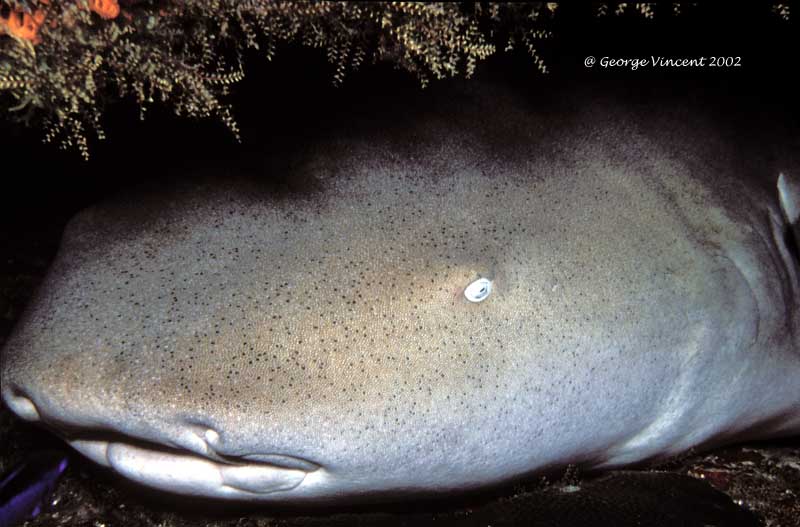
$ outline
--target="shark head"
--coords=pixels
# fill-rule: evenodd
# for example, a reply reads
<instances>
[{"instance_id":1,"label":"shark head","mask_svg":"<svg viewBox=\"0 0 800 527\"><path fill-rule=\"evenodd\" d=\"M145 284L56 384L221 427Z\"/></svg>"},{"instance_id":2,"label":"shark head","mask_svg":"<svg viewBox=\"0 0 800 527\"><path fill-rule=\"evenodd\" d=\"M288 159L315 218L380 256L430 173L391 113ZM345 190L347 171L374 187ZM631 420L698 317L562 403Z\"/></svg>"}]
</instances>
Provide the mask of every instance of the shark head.
<instances>
[{"instance_id":1,"label":"shark head","mask_svg":"<svg viewBox=\"0 0 800 527\"><path fill-rule=\"evenodd\" d=\"M797 356L786 352L789 284L797 274L781 268L788 252L756 218L768 218L758 199L738 199L737 186L687 177L692 165L657 150L649 136L601 130L563 132L572 141L551 150L500 159L472 147L454 130L409 155L367 141L341 148L346 155L309 162L305 170L318 174L337 168L314 192L289 198L272 194L253 181L225 180L190 184L144 196L128 195L85 210L68 225L56 261L1 353L2 400L19 416L52 429L86 456L137 482L168 491L198 496L279 502L336 500L380 494L461 490L570 462L595 467L620 466L759 430L765 436L797 432L796 410ZM784 196L795 195L783 179Z\"/></svg>"},{"instance_id":2,"label":"shark head","mask_svg":"<svg viewBox=\"0 0 800 527\"><path fill-rule=\"evenodd\" d=\"M499 249L527 229L516 226L503 233L482 215L480 202L494 199L478 187L459 194L442 185L440 196L396 198L395 192L410 184L421 194L433 190L414 178L400 178L362 204L362 186L332 185L329 198L286 202L249 188L227 191L224 185L189 186L169 195L95 207L80 214L67 227L59 253L37 297L3 350L2 395L15 414L53 429L81 453L139 483L183 494L228 498L288 501L407 490L468 487L484 480L487 471L503 478L488 453L480 454L483 432L464 427L464 413L482 421L488 408L508 414L505 376L521 359L513 355L525 339L524 316L502 301L503 296L522 298L528 295L527 279L517 276L515 286L507 280L514 264L533 255ZM426 216L427 200L449 207L448 199L458 199L464 214L445 221L444 215ZM453 467L460 465L461 475L454 478Z\"/></svg>"}]
</instances>

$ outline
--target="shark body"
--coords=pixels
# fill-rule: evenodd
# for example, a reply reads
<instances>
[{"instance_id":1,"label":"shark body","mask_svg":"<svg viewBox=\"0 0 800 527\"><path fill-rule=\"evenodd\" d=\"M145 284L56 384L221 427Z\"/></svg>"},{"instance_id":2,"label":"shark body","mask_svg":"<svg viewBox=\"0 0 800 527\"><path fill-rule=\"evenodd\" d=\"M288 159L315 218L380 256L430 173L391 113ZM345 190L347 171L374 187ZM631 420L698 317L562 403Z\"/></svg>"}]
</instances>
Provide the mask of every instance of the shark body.
<instances>
[{"instance_id":1,"label":"shark body","mask_svg":"<svg viewBox=\"0 0 800 527\"><path fill-rule=\"evenodd\" d=\"M522 110L513 121L498 124L515 132L515 150L496 154L457 120L421 126L403 136L418 147L394 140L343 139L315 152L298 169L315 180L313 191L285 196L268 192L258 182L230 179L192 183L146 196L120 198L85 210L69 224L52 270L2 351L2 397L17 416L51 427L81 453L140 483L182 494L280 503L349 500L475 488L570 463L593 469L621 467L715 444L800 433L800 325L796 244L798 189L793 173L741 174L732 147L703 129L657 134L628 113L613 119L578 119L545 129ZM704 137L694 150L683 148L693 135Z\"/></svg>"}]
</instances>

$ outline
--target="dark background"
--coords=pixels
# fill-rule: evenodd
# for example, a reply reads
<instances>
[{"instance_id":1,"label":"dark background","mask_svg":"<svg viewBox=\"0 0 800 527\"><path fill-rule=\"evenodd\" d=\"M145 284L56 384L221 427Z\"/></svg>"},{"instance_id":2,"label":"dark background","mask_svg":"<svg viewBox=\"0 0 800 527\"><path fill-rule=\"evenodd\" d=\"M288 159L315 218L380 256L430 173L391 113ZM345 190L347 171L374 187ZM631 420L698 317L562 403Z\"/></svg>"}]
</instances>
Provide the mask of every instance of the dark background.
<instances>
[{"instance_id":1,"label":"dark background","mask_svg":"<svg viewBox=\"0 0 800 527\"><path fill-rule=\"evenodd\" d=\"M355 115L391 120L410 104L417 107L435 103L435 95L457 80L434 81L424 91L412 75L383 64L362 66L360 71L350 72L341 88L332 87L334 68L325 61L323 51L286 45L271 63L255 52L246 58L246 77L229 98L244 141L239 145L221 123L213 119L198 121L174 117L169 109L157 105L148 110L146 121L139 121L138 110L130 101L111 100L103 123L109 139L90 141L91 161L85 163L75 151L62 152L54 145L42 144L42 131L0 121L0 142L3 154L0 194L1 221L33 221L69 214L110 191L144 179L163 179L213 167L223 170L259 170L268 155L293 150L293 146L336 131ZM779 19L765 2L756 7L729 9L702 5L677 17L662 8L651 21L637 15L594 17L588 5L561 4L553 28L555 36L538 47L551 73L542 76L522 48L506 54L500 51L477 67L476 76L505 77L529 90L540 90L549 97L575 85L617 91L633 99L657 101L659 97L685 99L686 103L711 107L734 118L761 120L773 115L798 117L795 73L798 68L798 23ZM649 58L652 54L670 57L741 56L740 68L600 68L599 61L602 56ZM596 56L599 63L590 69L583 66L586 55Z\"/></svg>"}]
</instances>

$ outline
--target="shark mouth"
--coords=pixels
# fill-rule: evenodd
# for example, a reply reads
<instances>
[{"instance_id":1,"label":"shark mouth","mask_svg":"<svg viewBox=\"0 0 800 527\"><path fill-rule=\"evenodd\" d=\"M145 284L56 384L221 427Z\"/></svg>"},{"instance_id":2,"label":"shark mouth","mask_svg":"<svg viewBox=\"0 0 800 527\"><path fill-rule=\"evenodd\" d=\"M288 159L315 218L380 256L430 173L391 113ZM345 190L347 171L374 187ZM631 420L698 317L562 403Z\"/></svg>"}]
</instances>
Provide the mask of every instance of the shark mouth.
<instances>
[{"instance_id":1,"label":"shark mouth","mask_svg":"<svg viewBox=\"0 0 800 527\"><path fill-rule=\"evenodd\" d=\"M269 500L271 495L297 489L304 481L313 485L324 483L328 474L320 465L305 459L280 453L227 453L220 433L210 424L201 420L187 418L177 425L173 423L170 433L145 433L130 426L117 423L110 419L67 411L41 396L35 400L16 386L3 386L3 399L12 411L25 420L37 423L53 431L83 455L131 480L150 487L183 495L242 500ZM312 481L306 479L312 474Z\"/></svg>"},{"instance_id":2,"label":"shark mouth","mask_svg":"<svg viewBox=\"0 0 800 527\"><path fill-rule=\"evenodd\" d=\"M232 499L259 500L272 493L289 491L298 487L310 472L316 471L319 467L305 460L288 456L269 455L265 457L273 461L281 461L284 466L254 459L262 456L247 456L238 458L233 462L217 461L186 452L160 448L152 444L127 442L123 438L106 440L82 438L66 440L73 448L90 459L113 470L127 478L147 486L184 495Z\"/></svg>"}]
</instances>

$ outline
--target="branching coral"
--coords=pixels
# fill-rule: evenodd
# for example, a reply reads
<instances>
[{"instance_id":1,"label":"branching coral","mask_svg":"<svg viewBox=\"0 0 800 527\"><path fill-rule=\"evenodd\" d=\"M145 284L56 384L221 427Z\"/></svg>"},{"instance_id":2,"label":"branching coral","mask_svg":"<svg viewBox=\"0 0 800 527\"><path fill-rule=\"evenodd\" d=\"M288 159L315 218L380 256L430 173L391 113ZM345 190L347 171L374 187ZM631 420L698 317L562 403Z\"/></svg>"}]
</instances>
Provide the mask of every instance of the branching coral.
<instances>
[{"instance_id":1,"label":"branching coral","mask_svg":"<svg viewBox=\"0 0 800 527\"><path fill-rule=\"evenodd\" d=\"M218 116L238 138L238 130L230 109L223 101L230 85L244 78L241 57L246 48L260 49L270 60L279 44L294 42L323 50L334 69L333 80L336 85L366 61L388 61L416 75L424 86L431 80L464 73L471 75L477 63L496 51L478 26L480 8L466 9L454 3L375 2L371 3L321 2L270 2L262 0L125 1L107 0L34 0L5 2L0 27L8 38L0 38L0 97L0 104L22 120L45 123L45 140L76 148L88 159L87 130L103 138L100 118L106 101L116 96L134 98L143 113L155 100L170 105L178 115L198 118ZM533 13L543 9L543 5L508 6L503 9Z\"/></svg>"},{"instance_id":2,"label":"branching coral","mask_svg":"<svg viewBox=\"0 0 800 527\"><path fill-rule=\"evenodd\" d=\"M98 138L103 138L100 117L106 101L115 95L133 97L143 111L156 99L173 105L177 114L195 117L219 116L235 134L239 134L229 108L219 100L225 93L224 81L231 77L220 76L216 62L217 47L210 44L214 37L211 28L201 26L208 20L200 19L196 22L183 16L179 9L166 5L158 9L151 3L131 4L131 12L122 12L117 1L97 0L41 3L32 7L38 12L44 11L48 23L42 25L36 39L29 39L26 34L12 33L0 43L0 88L14 98L8 108L25 121L41 121L45 126L45 141L58 141L63 148L77 148L86 159L89 154L86 131L93 130ZM22 11L10 16L28 16Z\"/></svg>"},{"instance_id":3,"label":"branching coral","mask_svg":"<svg viewBox=\"0 0 800 527\"><path fill-rule=\"evenodd\" d=\"M238 139L239 132L230 107L224 102L231 85L243 79L242 57L247 49L257 49L270 60L280 44L294 43L322 50L333 68L333 83L339 85L365 62L386 61L417 76L423 87L433 80L463 74L470 77L479 62L499 49L524 48L542 73L548 71L539 51L539 44L551 37L550 23L557 12L556 3L460 3L221 0L0 0L0 111L25 123L44 126L46 141L57 141L63 148L76 148L88 159L87 131L102 139L101 116L107 102L119 97L130 97L139 105L141 116L156 102L172 107L177 115L195 118L218 117ZM650 4L635 4L635 9L651 17Z\"/></svg>"}]
</instances>

